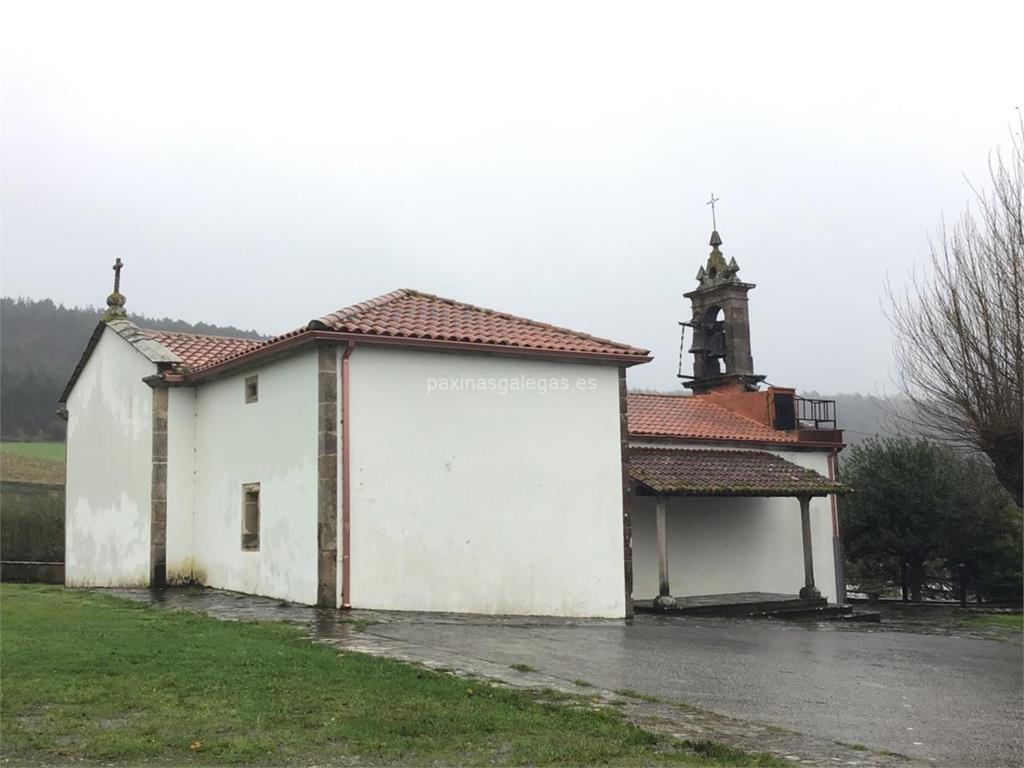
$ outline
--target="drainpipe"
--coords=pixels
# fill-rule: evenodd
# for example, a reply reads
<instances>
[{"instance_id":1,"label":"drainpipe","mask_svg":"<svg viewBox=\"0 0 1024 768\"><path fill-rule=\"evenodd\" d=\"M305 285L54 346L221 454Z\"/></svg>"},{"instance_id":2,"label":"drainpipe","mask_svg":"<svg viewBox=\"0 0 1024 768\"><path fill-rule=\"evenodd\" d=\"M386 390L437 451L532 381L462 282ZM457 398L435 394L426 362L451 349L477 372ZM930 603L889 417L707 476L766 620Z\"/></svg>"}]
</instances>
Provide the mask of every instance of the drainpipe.
<instances>
[{"instance_id":1,"label":"drainpipe","mask_svg":"<svg viewBox=\"0 0 1024 768\"><path fill-rule=\"evenodd\" d=\"M350 407L350 386L349 359L355 348L355 342L349 340L341 359L341 463L342 479L341 490L342 546L342 609L351 609L350 571Z\"/></svg>"},{"instance_id":2,"label":"drainpipe","mask_svg":"<svg viewBox=\"0 0 1024 768\"><path fill-rule=\"evenodd\" d=\"M838 507L838 498L837 494L832 494L830 499L831 503L831 508L833 539L834 566L836 585L836 603L841 605L847 603L844 554L841 534L839 526ZM838 470L838 449L834 447L828 458L829 480L836 481Z\"/></svg>"}]
</instances>

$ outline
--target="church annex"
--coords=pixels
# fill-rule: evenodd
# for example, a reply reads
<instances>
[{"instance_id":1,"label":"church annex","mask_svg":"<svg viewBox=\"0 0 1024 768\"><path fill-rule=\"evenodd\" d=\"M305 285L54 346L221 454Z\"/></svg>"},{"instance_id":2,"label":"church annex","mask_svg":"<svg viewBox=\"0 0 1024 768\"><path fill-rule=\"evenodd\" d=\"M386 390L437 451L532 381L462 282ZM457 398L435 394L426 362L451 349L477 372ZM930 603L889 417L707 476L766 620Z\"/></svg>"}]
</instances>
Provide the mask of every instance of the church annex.
<instances>
[{"instance_id":1,"label":"church annex","mask_svg":"<svg viewBox=\"0 0 1024 768\"><path fill-rule=\"evenodd\" d=\"M627 611L623 537L625 368L649 360L644 350L404 288L316 319L264 343L139 329L127 320L117 289L64 394L68 419L66 580L69 585L154 585L189 582L323 606L507 614L622 617Z\"/></svg>"}]
</instances>

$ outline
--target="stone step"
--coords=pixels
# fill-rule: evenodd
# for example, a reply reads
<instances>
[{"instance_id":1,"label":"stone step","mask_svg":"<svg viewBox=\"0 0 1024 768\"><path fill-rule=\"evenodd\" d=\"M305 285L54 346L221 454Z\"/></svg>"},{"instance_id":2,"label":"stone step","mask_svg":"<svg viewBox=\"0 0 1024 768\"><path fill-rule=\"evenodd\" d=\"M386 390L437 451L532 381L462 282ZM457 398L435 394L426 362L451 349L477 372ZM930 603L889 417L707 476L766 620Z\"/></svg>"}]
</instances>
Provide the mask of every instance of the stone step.
<instances>
[{"instance_id":1,"label":"stone step","mask_svg":"<svg viewBox=\"0 0 1024 768\"><path fill-rule=\"evenodd\" d=\"M876 611L856 611L848 615L839 618L840 620L850 622L879 623L881 622L881 613Z\"/></svg>"},{"instance_id":2,"label":"stone step","mask_svg":"<svg viewBox=\"0 0 1024 768\"><path fill-rule=\"evenodd\" d=\"M877 612L863 612L855 613L851 605L832 605L798 608L786 608L779 610L771 610L750 615L754 618L777 618L791 620L808 620L813 621L830 620L879 623L881 619L881 614Z\"/></svg>"},{"instance_id":3,"label":"stone step","mask_svg":"<svg viewBox=\"0 0 1024 768\"><path fill-rule=\"evenodd\" d=\"M852 614L852 607L844 605L827 605L790 607L766 610L749 614L753 618L779 618L799 620L810 620L839 619Z\"/></svg>"},{"instance_id":4,"label":"stone step","mask_svg":"<svg viewBox=\"0 0 1024 768\"><path fill-rule=\"evenodd\" d=\"M652 601L636 601L635 610L640 613L669 613L674 615L744 617L754 614L780 610L816 608L828 606L825 598L809 599L794 598L788 600L784 599L752 600L731 602L700 604L687 604L684 599L674 606L664 607L655 605Z\"/></svg>"}]
</instances>

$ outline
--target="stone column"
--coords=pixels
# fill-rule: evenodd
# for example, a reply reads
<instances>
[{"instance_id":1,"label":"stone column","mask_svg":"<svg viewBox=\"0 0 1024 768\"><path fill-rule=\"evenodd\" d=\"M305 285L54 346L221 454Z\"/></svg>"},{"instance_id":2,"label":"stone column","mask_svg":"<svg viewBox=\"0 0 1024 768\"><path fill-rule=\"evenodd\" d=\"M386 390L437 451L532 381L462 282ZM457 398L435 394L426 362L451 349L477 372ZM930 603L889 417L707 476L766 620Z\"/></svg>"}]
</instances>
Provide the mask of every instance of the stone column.
<instances>
[{"instance_id":1,"label":"stone column","mask_svg":"<svg viewBox=\"0 0 1024 768\"><path fill-rule=\"evenodd\" d=\"M166 386L155 386L152 390L152 438L151 483L150 552L150 587L157 588L166 586L166 549L167 503L168 435L168 410L169 394Z\"/></svg>"},{"instance_id":2,"label":"stone column","mask_svg":"<svg viewBox=\"0 0 1024 768\"><path fill-rule=\"evenodd\" d=\"M333 345L323 345L318 348L318 459L317 526L318 566L317 605L321 607L337 608L338 524L337 520L338 484L338 439L337 428L338 420L337 401L338 397L337 348Z\"/></svg>"},{"instance_id":3,"label":"stone column","mask_svg":"<svg viewBox=\"0 0 1024 768\"><path fill-rule=\"evenodd\" d=\"M666 511L667 501L666 497L659 495L656 499L656 548L658 564L659 582L659 595L654 601L656 606L664 608L673 607L676 603L670 592L667 551Z\"/></svg>"},{"instance_id":4,"label":"stone column","mask_svg":"<svg viewBox=\"0 0 1024 768\"><path fill-rule=\"evenodd\" d=\"M814 582L812 545L809 508L810 496L799 496L798 500L800 505L804 568L805 574L805 583L799 592L800 599L819 599L821 595Z\"/></svg>"}]
</instances>

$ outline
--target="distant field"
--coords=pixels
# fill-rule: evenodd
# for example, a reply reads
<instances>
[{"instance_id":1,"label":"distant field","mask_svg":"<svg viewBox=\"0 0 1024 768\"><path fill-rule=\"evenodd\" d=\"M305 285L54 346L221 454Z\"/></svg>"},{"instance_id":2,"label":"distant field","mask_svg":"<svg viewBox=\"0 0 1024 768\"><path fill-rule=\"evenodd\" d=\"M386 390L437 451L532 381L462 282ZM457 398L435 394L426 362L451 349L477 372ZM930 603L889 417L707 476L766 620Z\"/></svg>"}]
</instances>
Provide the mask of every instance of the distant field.
<instances>
[{"instance_id":1,"label":"distant field","mask_svg":"<svg viewBox=\"0 0 1024 768\"><path fill-rule=\"evenodd\" d=\"M0 558L7 560L50 562L62 562L64 558L64 443L0 442Z\"/></svg>"},{"instance_id":2,"label":"distant field","mask_svg":"<svg viewBox=\"0 0 1024 768\"><path fill-rule=\"evenodd\" d=\"M64 485L64 465L63 460L51 460L9 452L5 449L0 454L0 480L6 482L25 483L49 485Z\"/></svg>"},{"instance_id":3,"label":"distant field","mask_svg":"<svg viewBox=\"0 0 1024 768\"><path fill-rule=\"evenodd\" d=\"M34 458L63 462L65 455L65 444L60 442L18 442L2 441L0 445L0 452L9 453Z\"/></svg>"}]
</instances>

